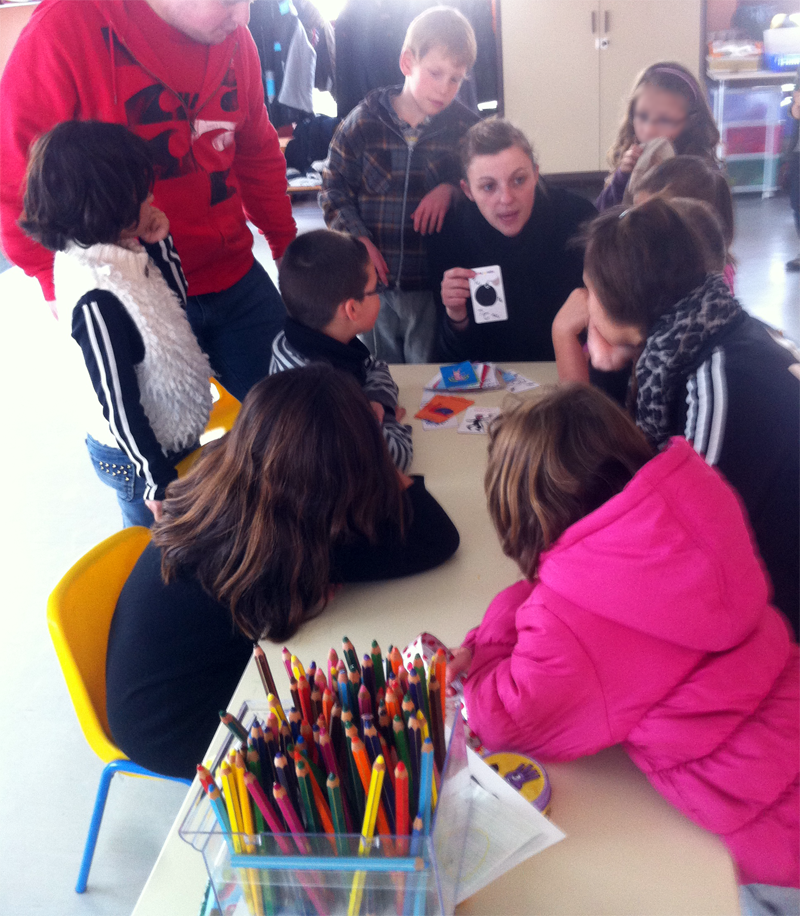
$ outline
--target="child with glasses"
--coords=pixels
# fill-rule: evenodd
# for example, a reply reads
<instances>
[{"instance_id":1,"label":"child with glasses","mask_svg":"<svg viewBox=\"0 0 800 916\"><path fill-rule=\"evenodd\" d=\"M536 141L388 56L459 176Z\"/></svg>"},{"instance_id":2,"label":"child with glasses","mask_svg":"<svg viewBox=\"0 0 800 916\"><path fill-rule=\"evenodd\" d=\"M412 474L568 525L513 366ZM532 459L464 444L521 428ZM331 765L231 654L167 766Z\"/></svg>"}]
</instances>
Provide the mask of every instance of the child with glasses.
<instances>
[{"instance_id":1,"label":"child with glasses","mask_svg":"<svg viewBox=\"0 0 800 916\"><path fill-rule=\"evenodd\" d=\"M612 171L595 205L601 211L621 203L631 204L633 191L630 179L636 168L637 174L646 172L645 164L654 167L674 155L700 155L713 163L717 163L716 150L720 137L704 92L690 71L677 62L659 62L649 67L638 76L616 139L608 154Z\"/></svg>"},{"instance_id":2,"label":"child with glasses","mask_svg":"<svg viewBox=\"0 0 800 916\"><path fill-rule=\"evenodd\" d=\"M287 249L280 266L279 287L289 316L274 342L270 374L316 362L326 362L356 377L371 404L382 430L391 457L400 472L408 471L412 460L411 427L400 423L405 411L397 406L398 389L385 362L372 356L357 336L372 331L379 313L381 285L367 249L362 242L343 233L330 230L316 230L299 236Z\"/></svg>"}]
</instances>

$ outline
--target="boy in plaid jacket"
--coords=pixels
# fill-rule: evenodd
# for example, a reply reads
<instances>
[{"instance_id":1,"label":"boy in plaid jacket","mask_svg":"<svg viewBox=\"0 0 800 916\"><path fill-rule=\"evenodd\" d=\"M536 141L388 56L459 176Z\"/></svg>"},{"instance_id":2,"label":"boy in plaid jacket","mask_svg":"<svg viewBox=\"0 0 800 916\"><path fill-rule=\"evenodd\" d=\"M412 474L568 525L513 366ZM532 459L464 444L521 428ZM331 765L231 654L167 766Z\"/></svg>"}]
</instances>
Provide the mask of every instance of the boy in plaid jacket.
<instances>
[{"instance_id":1,"label":"boy in plaid jacket","mask_svg":"<svg viewBox=\"0 0 800 916\"><path fill-rule=\"evenodd\" d=\"M400 58L400 68L405 78L403 86L374 90L342 121L331 142L320 199L327 225L362 240L382 285L380 314L374 328L364 339L373 355L390 363L433 361L437 318L427 272L424 235L438 231L458 190L460 167L457 150L460 139L479 117L454 98L477 53L473 30L463 15L449 7L434 7L419 15L408 28Z\"/></svg>"}]
</instances>

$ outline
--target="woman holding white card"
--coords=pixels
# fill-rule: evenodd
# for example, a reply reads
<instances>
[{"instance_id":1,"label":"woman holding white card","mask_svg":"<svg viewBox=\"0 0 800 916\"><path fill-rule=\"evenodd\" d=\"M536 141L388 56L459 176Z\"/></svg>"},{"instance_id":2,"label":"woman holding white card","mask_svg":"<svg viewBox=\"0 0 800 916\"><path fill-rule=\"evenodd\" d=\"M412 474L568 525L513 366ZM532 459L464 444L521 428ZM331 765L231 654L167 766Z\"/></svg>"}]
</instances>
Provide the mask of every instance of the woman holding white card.
<instances>
[{"instance_id":1,"label":"woman holding white card","mask_svg":"<svg viewBox=\"0 0 800 916\"><path fill-rule=\"evenodd\" d=\"M429 268L433 287L443 309L439 344L444 358L501 361L554 360L551 332L552 320L573 288L582 284L582 253L568 244L580 227L597 213L590 202L565 190L546 187L541 180L530 143L522 132L503 119L494 118L474 124L462 141L462 166L465 177L460 183L467 199L449 212L441 232L429 237Z\"/></svg>"}]
</instances>

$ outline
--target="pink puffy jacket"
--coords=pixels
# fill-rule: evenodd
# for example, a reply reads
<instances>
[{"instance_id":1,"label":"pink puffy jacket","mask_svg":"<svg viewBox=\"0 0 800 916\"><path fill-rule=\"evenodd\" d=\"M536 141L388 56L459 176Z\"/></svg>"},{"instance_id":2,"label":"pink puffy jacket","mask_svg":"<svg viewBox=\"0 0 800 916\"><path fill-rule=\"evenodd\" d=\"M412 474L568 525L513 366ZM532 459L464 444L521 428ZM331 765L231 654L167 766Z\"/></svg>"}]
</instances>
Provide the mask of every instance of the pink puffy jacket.
<instances>
[{"instance_id":1,"label":"pink puffy jacket","mask_svg":"<svg viewBox=\"0 0 800 916\"><path fill-rule=\"evenodd\" d=\"M658 791L695 822L723 838L737 863L742 881L797 887L800 883L800 795L800 675L798 649L782 616L768 602L768 585L735 493L682 439L673 439L667 449L647 464L619 495L569 528L541 560L537 582L522 581L500 593L464 643L475 652L464 693L471 724L488 748L515 750L546 760L569 760L620 743Z\"/></svg>"}]
</instances>

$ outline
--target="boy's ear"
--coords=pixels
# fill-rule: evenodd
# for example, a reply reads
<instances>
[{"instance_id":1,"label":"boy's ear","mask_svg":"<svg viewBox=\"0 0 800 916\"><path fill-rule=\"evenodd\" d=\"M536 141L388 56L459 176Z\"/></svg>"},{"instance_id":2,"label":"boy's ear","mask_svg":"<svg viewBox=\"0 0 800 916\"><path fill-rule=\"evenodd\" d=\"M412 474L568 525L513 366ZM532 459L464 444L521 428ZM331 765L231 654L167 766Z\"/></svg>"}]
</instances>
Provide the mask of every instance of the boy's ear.
<instances>
[{"instance_id":1,"label":"boy's ear","mask_svg":"<svg viewBox=\"0 0 800 916\"><path fill-rule=\"evenodd\" d=\"M463 178L460 182L460 186L462 191L469 200L474 202L474 198L471 193L468 184Z\"/></svg>"},{"instance_id":2,"label":"boy's ear","mask_svg":"<svg viewBox=\"0 0 800 916\"><path fill-rule=\"evenodd\" d=\"M354 298L349 298L339 305L339 309L348 320L353 321L358 318L358 313L361 300Z\"/></svg>"},{"instance_id":3,"label":"boy's ear","mask_svg":"<svg viewBox=\"0 0 800 916\"><path fill-rule=\"evenodd\" d=\"M406 77L411 75L413 67L416 62L416 57L410 48L406 48L401 54L399 63L402 74Z\"/></svg>"}]
</instances>

